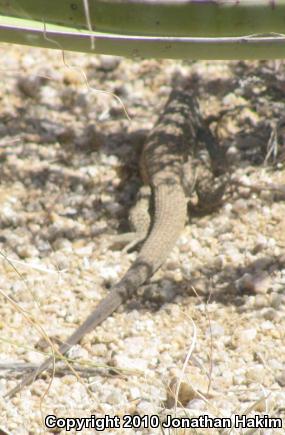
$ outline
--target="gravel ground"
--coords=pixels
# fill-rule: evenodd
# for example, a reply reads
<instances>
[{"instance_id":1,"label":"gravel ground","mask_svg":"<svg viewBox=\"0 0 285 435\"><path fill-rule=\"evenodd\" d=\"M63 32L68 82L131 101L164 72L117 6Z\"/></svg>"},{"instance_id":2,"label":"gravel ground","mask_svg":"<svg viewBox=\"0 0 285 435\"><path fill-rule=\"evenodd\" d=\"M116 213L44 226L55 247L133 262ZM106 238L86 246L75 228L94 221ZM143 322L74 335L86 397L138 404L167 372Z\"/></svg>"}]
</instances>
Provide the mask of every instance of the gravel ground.
<instances>
[{"instance_id":1,"label":"gravel ground","mask_svg":"<svg viewBox=\"0 0 285 435\"><path fill-rule=\"evenodd\" d=\"M52 383L50 374L46 374L9 401L2 396L17 383L24 371L0 369L0 427L13 434L48 434L42 422L46 415L53 414L59 417L81 417L131 414L160 416L162 421L166 415L229 417L235 414L260 415L283 418L283 429L255 431L264 435L284 433L285 399L285 236L283 224L285 213L285 132L284 128L285 64L281 62L202 62L159 60L135 61L110 57L66 53L65 65L60 52L2 45L0 135L1 182L0 189L0 265L1 313L0 364L30 363L38 364L51 349L44 342L42 330L56 341L65 339L121 276L135 258L136 252L125 253L113 247L115 235L128 230L127 214L139 185L137 162L142 144L172 86L182 76L199 90L201 109L230 161L232 182L221 206L211 213L190 216L189 223L165 265L140 292L143 297L132 300L74 347L68 355L74 371L61 362ZM121 428L105 432L153 434L163 433L160 428L125 429ZM222 434L218 429L191 431L165 429L164 433ZM116 93L123 101L130 117L129 121L120 102L108 93L98 93L96 89ZM177 407L172 393L180 381L181 385ZM283 193L268 189L271 185L283 186ZM91 434L95 431L84 429L81 434ZM230 433L247 433L236 429ZM86 74L88 87L82 72Z\"/></svg>"}]
</instances>

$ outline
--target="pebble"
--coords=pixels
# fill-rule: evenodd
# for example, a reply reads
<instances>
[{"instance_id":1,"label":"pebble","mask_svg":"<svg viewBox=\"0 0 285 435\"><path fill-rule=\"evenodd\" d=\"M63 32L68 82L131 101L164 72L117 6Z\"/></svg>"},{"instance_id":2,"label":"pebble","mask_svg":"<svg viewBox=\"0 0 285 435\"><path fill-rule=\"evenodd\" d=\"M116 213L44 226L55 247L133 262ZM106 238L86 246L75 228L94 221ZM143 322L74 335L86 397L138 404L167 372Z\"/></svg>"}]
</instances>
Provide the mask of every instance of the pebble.
<instances>
[{"instance_id":1,"label":"pebble","mask_svg":"<svg viewBox=\"0 0 285 435\"><path fill-rule=\"evenodd\" d=\"M92 346L92 354L95 356L105 356L107 353L107 346L103 343L96 343L96 344Z\"/></svg>"},{"instance_id":2,"label":"pebble","mask_svg":"<svg viewBox=\"0 0 285 435\"><path fill-rule=\"evenodd\" d=\"M238 332L235 333L232 338L232 342L233 346L237 348L240 346L246 346L256 338L257 334L257 330L254 328L250 328L246 329L242 329L244 330L239 329Z\"/></svg>"},{"instance_id":3,"label":"pebble","mask_svg":"<svg viewBox=\"0 0 285 435\"><path fill-rule=\"evenodd\" d=\"M16 251L20 258L33 258L38 257L39 253L35 246L26 244L25 245L21 245L17 247Z\"/></svg>"},{"instance_id":4,"label":"pebble","mask_svg":"<svg viewBox=\"0 0 285 435\"><path fill-rule=\"evenodd\" d=\"M62 380L64 384L68 385L72 385L77 382L77 380L76 376L72 374L67 374L69 375L65 375Z\"/></svg>"},{"instance_id":5,"label":"pebble","mask_svg":"<svg viewBox=\"0 0 285 435\"><path fill-rule=\"evenodd\" d=\"M267 257L264 257L257 259L254 264L254 268L256 272L267 269L271 266L273 261L272 258ZM264 246L264 244L262 247L263 250Z\"/></svg>"},{"instance_id":6,"label":"pebble","mask_svg":"<svg viewBox=\"0 0 285 435\"><path fill-rule=\"evenodd\" d=\"M98 69L101 70L103 70L105 72L110 72L114 70L119 66L121 59L120 57L114 56L105 55L101 55L100 58L100 64L98 65Z\"/></svg>"},{"instance_id":7,"label":"pebble","mask_svg":"<svg viewBox=\"0 0 285 435\"><path fill-rule=\"evenodd\" d=\"M233 204L232 211L238 214L242 213L246 213L248 209L248 204L246 200L242 198L240 199L239 199Z\"/></svg>"},{"instance_id":8,"label":"pebble","mask_svg":"<svg viewBox=\"0 0 285 435\"><path fill-rule=\"evenodd\" d=\"M264 310L262 314L265 319L268 320L272 321L278 318L278 314L276 310L272 308L267 308L269 309Z\"/></svg>"},{"instance_id":9,"label":"pebble","mask_svg":"<svg viewBox=\"0 0 285 435\"><path fill-rule=\"evenodd\" d=\"M132 387L131 389L130 387L129 394L130 400L135 400L141 397L141 393L140 389L136 387Z\"/></svg>"},{"instance_id":10,"label":"pebble","mask_svg":"<svg viewBox=\"0 0 285 435\"><path fill-rule=\"evenodd\" d=\"M41 77L37 76L22 76L18 78L17 82L17 86L20 91L26 96L31 98L35 98L39 93L41 87L45 81L45 79Z\"/></svg>"},{"instance_id":11,"label":"pebble","mask_svg":"<svg viewBox=\"0 0 285 435\"><path fill-rule=\"evenodd\" d=\"M206 375L201 373L197 367L191 366L193 367L188 366L186 372L181 375L177 375L177 370L174 370L169 382L167 390L167 397L166 404L168 408L172 408L175 404L176 391L179 385L179 391L177 397L179 405L186 406L190 402L195 399L200 399L201 395L207 396L208 390L209 381Z\"/></svg>"},{"instance_id":12,"label":"pebble","mask_svg":"<svg viewBox=\"0 0 285 435\"><path fill-rule=\"evenodd\" d=\"M149 402L145 400L141 400L137 405L136 410L140 415L152 415L154 414L154 410L153 403Z\"/></svg>"},{"instance_id":13,"label":"pebble","mask_svg":"<svg viewBox=\"0 0 285 435\"><path fill-rule=\"evenodd\" d=\"M42 86L40 90L40 99L42 104L55 105L59 102L58 94L57 90L52 87L48 85L44 85L46 86Z\"/></svg>"},{"instance_id":14,"label":"pebble","mask_svg":"<svg viewBox=\"0 0 285 435\"><path fill-rule=\"evenodd\" d=\"M64 72L63 77L63 82L68 85L77 85L82 83L84 79L82 75L79 70L71 68L67 68Z\"/></svg>"},{"instance_id":15,"label":"pebble","mask_svg":"<svg viewBox=\"0 0 285 435\"><path fill-rule=\"evenodd\" d=\"M74 345L68 352L68 357L72 359L80 359L87 360L89 356L88 351L87 351L79 345Z\"/></svg>"},{"instance_id":16,"label":"pebble","mask_svg":"<svg viewBox=\"0 0 285 435\"><path fill-rule=\"evenodd\" d=\"M238 150L236 146L230 146L227 150L226 154L227 154L228 157L232 159L233 158L235 158L239 156L239 154Z\"/></svg>"},{"instance_id":17,"label":"pebble","mask_svg":"<svg viewBox=\"0 0 285 435\"><path fill-rule=\"evenodd\" d=\"M243 292L253 291L254 287L253 278L251 274L247 273L245 273L242 277L235 281L235 285L238 291Z\"/></svg>"},{"instance_id":18,"label":"pebble","mask_svg":"<svg viewBox=\"0 0 285 435\"><path fill-rule=\"evenodd\" d=\"M145 373L148 368L148 362L146 359L140 358L132 358L127 356L123 353L117 353L112 359L112 366L116 368L122 370L134 371L136 372Z\"/></svg>"},{"instance_id":19,"label":"pebble","mask_svg":"<svg viewBox=\"0 0 285 435\"><path fill-rule=\"evenodd\" d=\"M283 303L284 303L284 297L280 294L274 292L274 293L271 294L271 301L270 303L273 309L277 310L281 308Z\"/></svg>"},{"instance_id":20,"label":"pebble","mask_svg":"<svg viewBox=\"0 0 285 435\"><path fill-rule=\"evenodd\" d=\"M257 399L255 403L253 405L253 410L260 413L264 413L268 410L269 406L269 400L267 399ZM268 435L271 435L272 432L268 432Z\"/></svg>"},{"instance_id":21,"label":"pebble","mask_svg":"<svg viewBox=\"0 0 285 435\"><path fill-rule=\"evenodd\" d=\"M41 364L41 363L43 360L43 355L39 352L34 351L30 351L26 353L25 357L26 361L35 364Z\"/></svg>"},{"instance_id":22,"label":"pebble","mask_svg":"<svg viewBox=\"0 0 285 435\"><path fill-rule=\"evenodd\" d=\"M237 386L246 384L245 379L244 369L242 369L233 374L233 385L237 385Z\"/></svg>"},{"instance_id":23,"label":"pebble","mask_svg":"<svg viewBox=\"0 0 285 435\"><path fill-rule=\"evenodd\" d=\"M285 388L285 370L283 370L281 374L276 377L276 383L277 381L280 386Z\"/></svg>"},{"instance_id":24,"label":"pebble","mask_svg":"<svg viewBox=\"0 0 285 435\"><path fill-rule=\"evenodd\" d=\"M262 322L259 327L260 327L260 329L265 331L268 330L273 330L275 329L274 325L271 321L267 320L267 321Z\"/></svg>"},{"instance_id":25,"label":"pebble","mask_svg":"<svg viewBox=\"0 0 285 435\"><path fill-rule=\"evenodd\" d=\"M201 410L205 409L205 401L201 399L196 398L191 400L187 403L186 408L190 409Z\"/></svg>"},{"instance_id":26,"label":"pebble","mask_svg":"<svg viewBox=\"0 0 285 435\"><path fill-rule=\"evenodd\" d=\"M203 278L197 278L191 280L191 287L196 290L194 292L193 290L193 295L207 295L210 293L210 289L209 282Z\"/></svg>"},{"instance_id":27,"label":"pebble","mask_svg":"<svg viewBox=\"0 0 285 435\"><path fill-rule=\"evenodd\" d=\"M266 371L263 366L259 364L260 365L255 365L247 369L245 374L248 382L250 384L253 382L257 382L263 385L264 379L266 376Z\"/></svg>"},{"instance_id":28,"label":"pebble","mask_svg":"<svg viewBox=\"0 0 285 435\"><path fill-rule=\"evenodd\" d=\"M265 293L267 292L269 287L270 277L268 273L264 272L260 272L259 274L255 274L245 273L242 277L235 281L235 285L238 291L242 292L242 293L246 292L255 293Z\"/></svg>"},{"instance_id":29,"label":"pebble","mask_svg":"<svg viewBox=\"0 0 285 435\"><path fill-rule=\"evenodd\" d=\"M153 301L157 303L164 303L172 301L174 298L176 293L176 289L174 284L168 280L164 279L159 286L156 286L152 284L148 286L145 286L145 298L148 300Z\"/></svg>"},{"instance_id":30,"label":"pebble","mask_svg":"<svg viewBox=\"0 0 285 435\"><path fill-rule=\"evenodd\" d=\"M112 388L112 392L111 393L107 395L105 399L108 404L113 405L115 406L120 404L122 407L123 403L123 399L122 395L121 390L114 388Z\"/></svg>"},{"instance_id":31,"label":"pebble","mask_svg":"<svg viewBox=\"0 0 285 435\"><path fill-rule=\"evenodd\" d=\"M193 238L194 239L191 239L188 243L189 250L191 250L195 255L195 251L197 254L201 249L201 244L197 241L199 240L197 240Z\"/></svg>"},{"instance_id":32,"label":"pebble","mask_svg":"<svg viewBox=\"0 0 285 435\"><path fill-rule=\"evenodd\" d=\"M206 334L208 335L212 335L214 337L224 336L225 335L225 331L224 327L220 324L215 322L211 322L211 327L206 330Z\"/></svg>"},{"instance_id":33,"label":"pebble","mask_svg":"<svg viewBox=\"0 0 285 435\"><path fill-rule=\"evenodd\" d=\"M36 381L38 382L31 385L31 391L32 395L34 395L38 397L43 397L44 394L46 390L46 383L40 379Z\"/></svg>"},{"instance_id":34,"label":"pebble","mask_svg":"<svg viewBox=\"0 0 285 435\"><path fill-rule=\"evenodd\" d=\"M254 306L258 309L268 306L268 299L265 295L259 294L255 296Z\"/></svg>"}]
</instances>

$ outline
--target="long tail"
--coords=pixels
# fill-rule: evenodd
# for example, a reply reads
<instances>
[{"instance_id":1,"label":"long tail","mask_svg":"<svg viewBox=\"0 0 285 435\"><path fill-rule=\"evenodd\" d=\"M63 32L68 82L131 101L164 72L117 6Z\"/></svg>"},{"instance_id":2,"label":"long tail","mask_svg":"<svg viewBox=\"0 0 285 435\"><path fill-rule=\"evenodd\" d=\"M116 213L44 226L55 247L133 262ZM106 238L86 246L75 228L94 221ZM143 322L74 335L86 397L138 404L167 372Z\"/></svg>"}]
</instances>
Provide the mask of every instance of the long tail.
<instances>
[{"instance_id":1,"label":"long tail","mask_svg":"<svg viewBox=\"0 0 285 435\"><path fill-rule=\"evenodd\" d=\"M119 292L115 288L98 304L96 308L87 318L83 323L58 349L57 354L64 354L73 346L79 342L84 335L92 330L116 310L122 303L123 299ZM16 394L24 387L32 383L39 375L53 364L54 359L53 357L49 357L36 369L22 379L23 380L4 396L6 398L12 398Z\"/></svg>"}]
</instances>

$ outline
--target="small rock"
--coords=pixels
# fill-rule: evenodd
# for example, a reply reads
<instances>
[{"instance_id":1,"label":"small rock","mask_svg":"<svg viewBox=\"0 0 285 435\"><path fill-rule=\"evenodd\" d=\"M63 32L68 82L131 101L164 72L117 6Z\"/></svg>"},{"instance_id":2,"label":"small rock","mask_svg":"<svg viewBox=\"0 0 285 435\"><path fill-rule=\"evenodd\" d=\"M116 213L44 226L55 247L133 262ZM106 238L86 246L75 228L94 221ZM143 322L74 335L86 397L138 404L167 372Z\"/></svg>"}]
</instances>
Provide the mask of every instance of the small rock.
<instances>
[{"instance_id":1,"label":"small rock","mask_svg":"<svg viewBox=\"0 0 285 435\"><path fill-rule=\"evenodd\" d=\"M26 258L31 257L29 258L38 257L39 253L37 249L34 246L30 245L21 245L16 248L16 251L20 258Z\"/></svg>"},{"instance_id":2,"label":"small rock","mask_svg":"<svg viewBox=\"0 0 285 435\"><path fill-rule=\"evenodd\" d=\"M208 335L217 336L224 336L225 334L225 330L223 326L215 322L212 322L211 325L211 327L206 330L206 334Z\"/></svg>"},{"instance_id":3,"label":"small rock","mask_svg":"<svg viewBox=\"0 0 285 435\"><path fill-rule=\"evenodd\" d=\"M271 321L267 320L263 322L260 325L260 329L263 330L272 330L272 332L275 328L274 325Z\"/></svg>"},{"instance_id":4,"label":"small rock","mask_svg":"<svg viewBox=\"0 0 285 435\"><path fill-rule=\"evenodd\" d=\"M101 132L97 131L93 125L89 125L84 131L82 136L78 137L76 141L76 144L83 150L99 150L105 140L103 135Z\"/></svg>"},{"instance_id":5,"label":"small rock","mask_svg":"<svg viewBox=\"0 0 285 435\"><path fill-rule=\"evenodd\" d=\"M117 68L121 61L121 58L116 56L102 55L101 54L100 60L100 64L98 67L98 69L104 71L104 72L108 72L112 71Z\"/></svg>"},{"instance_id":6,"label":"small rock","mask_svg":"<svg viewBox=\"0 0 285 435\"><path fill-rule=\"evenodd\" d=\"M56 137L60 143L67 143L73 141L75 138L75 133L73 129L71 127L62 125L56 125L54 129L54 133Z\"/></svg>"},{"instance_id":7,"label":"small rock","mask_svg":"<svg viewBox=\"0 0 285 435\"><path fill-rule=\"evenodd\" d=\"M81 72L78 70L74 68L68 68L64 70L63 79L64 84L70 85L77 85L85 82Z\"/></svg>"},{"instance_id":8,"label":"small rock","mask_svg":"<svg viewBox=\"0 0 285 435\"><path fill-rule=\"evenodd\" d=\"M276 380L280 386L285 388L285 370L283 371L282 371L280 375L276 377Z\"/></svg>"},{"instance_id":9,"label":"small rock","mask_svg":"<svg viewBox=\"0 0 285 435\"><path fill-rule=\"evenodd\" d=\"M197 399L194 399L189 402L188 401L187 408L198 410L202 410L205 409L205 401L201 399L195 398Z\"/></svg>"},{"instance_id":10,"label":"small rock","mask_svg":"<svg viewBox=\"0 0 285 435\"><path fill-rule=\"evenodd\" d=\"M40 89L40 93L41 101L43 104L55 105L57 102L58 94L57 90L51 87L52 86L45 85Z\"/></svg>"},{"instance_id":11,"label":"small rock","mask_svg":"<svg viewBox=\"0 0 285 435\"><path fill-rule=\"evenodd\" d=\"M284 268L285 266L285 254L284 254L280 256L278 260L278 262L280 266L281 269L281 267Z\"/></svg>"},{"instance_id":12,"label":"small rock","mask_svg":"<svg viewBox=\"0 0 285 435\"><path fill-rule=\"evenodd\" d=\"M65 385L72 385L76 383L77 381L77 380L76 376L72 374L68 374L68 375L63 376L62 381Z\"/></svg>"},{"instance_id":13,"label":"small rock","mask_svg":"<svg viewBox=\"0 0 285 435\"><path fill-rule=\"evenodd\" d=\"M193 238L194 239L190 239L190 241L188 243L188 247L189 251L194 252L192 253L197 253L201 251L201 246L197 239Z\"/></svg>"},{"instance_id":14,"label":"small rock","mask_svg":"<svg viewBox=\"0 0 285 435\"><path fill-rule=\"evenodd\" d=\"M207 280L204 278L198 278L191 280L191 288L195 290L193 290L193 295L207 295L209 294L211 290L208 280Z\"/></svg>"},{"instance_id":15,"label":"small rock","mask_svg":"<svg viewBox=\"0 0 285 435\"><path fill-rule=\"evenodd\" d=\"M268 306L268 300L265 295L259 294L260 295L256 295L254 303L254 307L258 309Z\"/></svg>"},{"instance_id":16,"label":"small rock","mask_svg":"<svg viewBox=\"0 0 285 435\"><path fill-rule=\"evenodd\" d=\"M255 339L257 334L257 332L255 328L250 328L248 329L244 329L242 332L243 341L251 341Z\"/></svg>"},{"instance_id":17,"label":"small rock","mask_svg":"<svg viewBox=\"0 0 285 435\"><path fill-rule=\"evenodd\" d=\"M30 390L32 394L38 396L38 397L42 397L44 394L46 390L46 382L40 379L36 381L38 382L32 384L30 388L32 390Z\"/></svg>"},{"instance_id":18,"label":"small rock","mask_svg":"<svg viewBox=\"0 0 285 435\"><path fill-rule=\"evenodd\" d=\"M53 243L53 248L56 250L63 250L66 252L71 252L73 251L72 244L68 239L60 237L57 237Z\"/></svg>"},{"instance_id":19,"label":"small rock","mask_svg":"<svg viewBox=\"0 0 285 435\"><path fill-rule=\"evenodd\" d=\"M68 352L68 357L72 359L88 359L89 355L87 351L79 345L74 345Z\"/></svg>"},{"instance_id":20,"label":"small rock","mask_svg":"<svg viewBox=\"0 0 285 435\"><path fill-rule=\"evenodd\" d=\"M248 383L257 382L262 384L265 376L266 376L266 373L262 365L260 364L256 364L256 365L251 367L247 369L245 374L247 379Z\"/></svg>"},{"instance_id":21,"label":"small rock","mask_svg":"<svg viewBox=\"0 0 285 435\"><path fill-rule=\"evenodd\" d=\"M244 199L240 198L233 204L233 212L237 213L238 214L244 213L248 211L248 203Z\"/></svg>"},{"instance_id":22,"label":"small rock","mask_svg":"<svg viewBox=\"0 0 285 435\"><path fill-rule=\"evenodd\" d=\"M42 77L36 76L23 76L18 78L17 82L17 86L18 88L26 97L35 98L39 92L41 86L45 83L46 79Z\"/></svg>"},{"instance_id":23,"label":"small rock","mask_svg":"<svg viewBox=\"0 0 285 435\"><path fill-rule=\"evenodd\" d=\"M283 303L283 298L281 294L276 293L272 293L271 296L271 307L275 309L275 310L279 310Z\"/></svg>"},{"instance_id":24,"label":"small rock","mask_svg":"<svg viewBox=\"0 0 285 435\"><path fill-rule=\"evenodd\" d=\"M109 394L107 396L105 399L108 404L115 405L122 405L122 399L123 399L122 395L122 391L113 387L112 390L113 391Z\"/></svg>"},{"instance_id":25,"label":"small rock","mask_svg":"<svg viewBox=\"0 0 285 435\"><path fill-rule=\"evenodd\" d=\"M251 274L247 273L245 273L242 277L235 281L235 285L238 291L243 292L253 292L254 288L253 280L253 276Z\"/></svg>"},{"instance_id":26,"label":"small rock","mask_svg":"<svg viewBox=\"0 0 285 435\"><path fill-rule=\"evenodd\" d=\"M164 303L172 301L174 298L176 293L175 291L175 287L172 282L165 279L164 281L163 279L160 286L152 284L145 286L145 295L146 299L157 303Z\"/></svg>"},{"instance_id":27,"label":"small rock","mask_svg":"<svg viewBox=\"0 0 285 435\"><path fill-rule=\"evenodd\" d=\"M41 352L45 352L48 350L50 350L50 343L45 337L41 337L37 342L35 345L35 349L39 350ZM59 347L62 342L62 340L56 335L54 336L49 336L49 340L54 344L57 344Z\"/></svg>"},{"instance_id":28,"label":"small rock","mask_svg":"<svg viewBox=\"0 0 285 435\"><path fill-rule=\"evenodd\" d=\"M131 389L130 387L129 396L130 400L135 400L141 397L141 393L140 389L136 387L132 387Z\"/></svg>"},{"instance_id":29,"label":"small rock","mask_svg":"<svg viewBox=\"0 0 285 435\"><path fill-rule=\"evenodd\" d=\"M147 370L148 361L145 360L140 358L132 358L128 357L122 353L117 353L119 354L115 355L110 363L112 366L122 370L137 371L143 373Z\"/></svg>"},{"instance_id":30,"label":"small rock","mask_svg":"<svg viewBox=\"0 0 285 435\"><path fill-rule=\"evenodd\" d=\"M241 330L237 330L235 334L233 335L232 340L232 344L234 348L238 348L242 346L246 346L255 339L257 334L257 330L254 328L249 328L247 329Z\"/></svg>"},{"instance_id":31,"label":"small rock","mask_svg":"<svg viewBox=\"0 0 285 435\"><path fill-rule=\"evenodd\" d=\"M153 403L151 403L145 400L143 400L138 403L136 411L141 415L152 415L153 413Z\"/></svg>"},{"instance_id":32,"label":"small rock","mask_svg":"<svg viewBox=\"0 0 285 435\"><path fill-rule=\"evenodd\" d=\"M263 257L258 259L257 259L254 264L254 268L256 272L258 272L262 270L268 269L271 264L272 266L273 261L272 258L267 257ZM264 245L263 244L262 249L264 249Z\"/></svg>"},{"instance_id":33,"label":"small rock","mask_svg":"<svg viewBox=\"0 0 285 435\"><path fill-rule=\"evenodd\" d=\"M233 385L241 385L245 384L245 378L244 371L243 369L239 369L233 376Z\"/></svg>"},{"instance_id":34,"label":"small rock","mask_svg":"<svg viewBox=\"0 0 285 435\"><path fill-rule=\"evenodd\" d=\"M199 369L193 366L189 366L186 372L179 376L176 370L174 370L168 386L167 393L167 397L166 404L167 408L171 408L175 405L176 391L179 386L178 398L177 398L179 406L186 406L190 402L195 399L199 399L201 393L204 397L208 395L208 389L209 381L206 375L201 373Z\"/></svg>"},{"instance_id":35,"label":"small rock","mask_svg":"<svg viewBox=\"0 0 285 435\"><path fill-rule=\"evenodd\" d=\"M188 240L182 240L179 244L179 251L182 253L189 253L189 245Z\"/></svg>"},{"instance_id":36,"label":"small rock","mask_svg":"<svg viewBox=\"0 0 285 435\"><path fill-rule=\"evenodd\" d=\"M268 289L270 280L269 274L265 272L260 272L262 273L256 274L245 273L242 277L235 281L235 285L238 291L242 292L243 293L266 293Z\"/></svg>"},{"instance_id":37,"label":"small rock","mask_svg":"<svg viewBox=\"0 0 285 435\"><path fill-rule=\"evenodd\" d=\"M224 211L226 215L228 215L232 213L233 209L233 208L232 204L228 203L226 203L224 207ZM221 229L220 230L221 232Z\"/></svg>"},{"instance_id":38,"label":"small rock","mask_svg":"<svg viewBox=\"0 0 285 435\"><path fill-rule=\"evenodd\" d=\"M275 320L278 316L278 314L275 309L271 308L266 309L263 313L262 312L264 318L267 320Z\"/></svg>"},{"instance_id":39,"label":"small rock","mask_svg":"<svg viewBox=\"0 0 285 435\"><path fill-rule=\"evenodd\" d=\"M261 400L257 400L256 403L254 403L252 408L257 412L263 413L267 411L268 409L268 399L259 399ZM266 430L263 435L269 435L272 433L270 429L270 432L269 432L266 434Z\"/></svg>"},{"instance_id":40,"label":"small rock","mask_svg":"<svg viewBox=\"0 0 285 435\"><path fill-rule=\"evenodd\" d=\"M236 157L237 155L238 157L239 152L236 146L233 145L228 148L226 153L228 157L232 158L231 159Z\"/></svg>"},{"instance_id":41,"label":"small rock","mask_svg":"<svg viewBox=\"0 0 285 435\"><path fill-rule=\"evenodd\" d=\"M40 352L33 351L29 351L25 356L26 361L31 362L29 363L39 364L43 361L43 357Z\"/></svg>"},{"instance_id":42,"label":"small rock","mask_svg":"<svg viewBox=\"0 0 285 435\"><path fill-rule=\"evenodd\" d=\"M2 380L0 382L0 393L3 393L0 395L4 396L6 388L5 382L6 381Z\"/></svg>"},{"instance_id":43,"label":"small rock","mask_svg":"<svg viewBox=\"0 0 285 435\"><path fill-rule=\"evenodd\" d=\"M92 346L92 353L93 355L98 357L101 356L106 356L107 354L107 348L106 344L102 343L96 343L96 344ZM84 339L83 337L83 340L80 342L82 343Z\"/></svg>"}]
</instances>

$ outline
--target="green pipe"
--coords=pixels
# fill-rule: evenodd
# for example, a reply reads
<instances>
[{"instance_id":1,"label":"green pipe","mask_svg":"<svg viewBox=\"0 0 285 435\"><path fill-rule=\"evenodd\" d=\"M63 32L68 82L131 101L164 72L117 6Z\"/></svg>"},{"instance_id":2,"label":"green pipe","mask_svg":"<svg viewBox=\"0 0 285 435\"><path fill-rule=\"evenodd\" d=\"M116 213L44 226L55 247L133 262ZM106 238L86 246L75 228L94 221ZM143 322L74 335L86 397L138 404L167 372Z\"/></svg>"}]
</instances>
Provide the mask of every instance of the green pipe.
<instances>
[{"instance_id":1,"label":"green pipe","mask_svg":"<svg viewBox=\"0 0 285 435\"><path fill-rule=\"evenodd\" d=\"M285 0L141 0L88 0L92 33L87 28L87 21L82 0L0 0L0 41L28 45L86 52L101 53L132 57L176 58L199 59L268 59L285 58L285 37L270 35L271 32L283 34L285 27ZM91 42L91 33L95 38L95 49L93 49ZM268 34L262 37L251 34Z\"/></svg>"},{"instance_id":2,"label":"green pipe","mask_svg":"<svg viewBox=\"0 0 285 435\"><path fill-rule=\"evenodd\" d=\"M285 0L135 0L88 0L89 9L92 28L99 32L107 33L130 34L145 36L172 36L215 37L240 36L255 33L285 33ZM87 29L86 19L83 0L0 0L0 14L31 20L45 21L51 23L79 29Z\"/></svg>"},{"instance_id":3,"label":"green pipe","mask_svg":"<svg viewBox=\"0 0 285 435\"><path fill-rule=\"evenodd\" d=\"M12 43L43 47L86 52L102 53L129 57L134 58L141 57L195 59L268 59L285 58L285 37L247 38L192 38L162 37L144 37L140 36L93 33L95 37L95 50L92 52L90 41L90 32L77 32L73 29L69 29L53 25L47 24L45 29L43 23L32 22L32 26L25 25L21 20L13 18L13 26L9 25L7 18L5 24L2 16L0 20L0 40Z\"/></svg>"}]
</instances>

